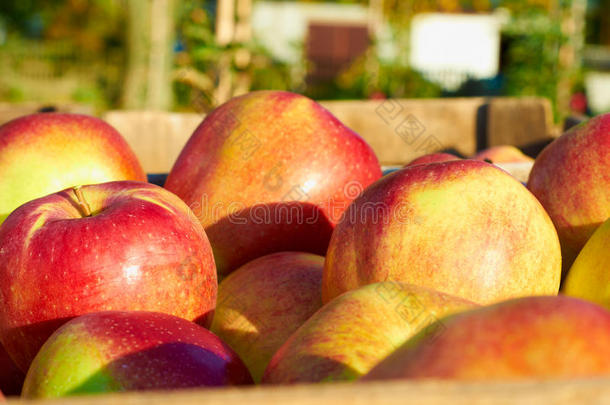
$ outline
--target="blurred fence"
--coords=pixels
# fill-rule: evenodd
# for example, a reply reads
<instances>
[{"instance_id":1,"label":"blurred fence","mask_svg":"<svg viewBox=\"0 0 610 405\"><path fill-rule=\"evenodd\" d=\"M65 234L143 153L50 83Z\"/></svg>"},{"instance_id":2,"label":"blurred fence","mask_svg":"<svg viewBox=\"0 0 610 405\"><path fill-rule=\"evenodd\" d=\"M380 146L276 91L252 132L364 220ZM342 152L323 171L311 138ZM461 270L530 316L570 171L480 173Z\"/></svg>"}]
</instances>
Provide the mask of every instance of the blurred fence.
<instances>
[{"instance_id":1,"label":"blurred fence","mask_svg":"<svg viewBox=\"0 0 610 405\"><path fill-rule=\"evenodd\" d=\"M102 55L80 51L66 42L10 41L0 47L0 101L32 101L41 103L56 104L77 102L93 104L101 108L119 100L124 65L122 55L118 52Z\"/></svg>"}]
</instances>

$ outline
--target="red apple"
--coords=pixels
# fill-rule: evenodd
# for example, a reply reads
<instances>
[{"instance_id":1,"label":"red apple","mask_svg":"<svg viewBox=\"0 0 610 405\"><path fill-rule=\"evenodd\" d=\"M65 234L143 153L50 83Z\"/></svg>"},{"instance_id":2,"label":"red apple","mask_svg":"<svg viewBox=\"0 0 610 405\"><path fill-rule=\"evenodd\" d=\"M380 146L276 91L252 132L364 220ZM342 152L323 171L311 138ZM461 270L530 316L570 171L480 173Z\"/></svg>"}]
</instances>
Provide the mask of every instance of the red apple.
<instances>
[{"instance_id":1,"label":"red apple","mask_svg":"<svg viewBox=\"0 0 610 405\"><path fill-rule=\"evenodd\" d=\"M596 229L610 216L610 113L592 118L588 121L569 130L546 147L537 158L530 174L527 186L543 205L557 228L562 248L564 271L569 269L577 255Z\"/></svg>"},{"instance_id":2,"label":"red apple","mask_svg":"<svg viewBox=\"0 0 610 405\"><path fill-rule=\"evenodd\" d=\"M0 390L7 395L11 395L16 396L20 395L25 375L15 364L1 344L0 345Z\"/></svg>"},{"instance_id":3,"label":"red apple","mask_svg":"<svg viewBox=\"0 0 610 405\"><path fill-rule=\"evenodd\" d=\"M240 356L249 369L255 381L259 382L268 363L273 355L292 333L299 327L317 310L322 306L321 293L321 283L324 258L313 254L298 252L279 252L256 259L237 269L220 283L218 293L218 301L211 330L232 347Z\"/></svg>"},{"instance_id":4,"label":"red apple","mask_svg":"<svg viewBox=\"0 0 610 405\"><path fill-rule=\"evenodd\" d=\"M280 251L302 251L324 255L334 226L349 203L365 188L381 176L381 168L371 148L361 138L314 101L296 94L278 91L261 91L235 98L220 106L207 116L188 141L169 174L165 187L179 196L193 209L204 227L212 245L219 274L224 275L257 257Z\"/></svg>"},{"instance_id":5,"label":"red apple","mask_svg":"<svg viewBox=\"0 0 610 405\"><path fill-rule=\"evenodd\" d=\"M519 149L514 146L508 145L500 145L488 148L481 151L476 154L472 159L479 160L489 160L494 163L505 163L528 162L533 162L534 159L526 155Z\"/></svg>"},{"instance_id":6,"label":"red apple","mask_svg":"<svg viewBox=\"0 0 610 405\"><path fill-rule=\"evenodd\" d=\"M459 157L450 153L433 153L431 154L427 154L416 158L404 166L405 167L421 164L436 163L456 160L460 160Z\"/></svg>"},{"instance_id":7,"label":"red apple","mask_svg":"<svg viewBox=\"0 0 610 405\"><path fill-rule=\"evenodd\" d=\"M392 281L368 285L341 295L324 306L311 317L295 332L288 339L274 355L265 371L263 382L267 384L287 384L353 380L365 374L380 361L420 330L429 326L439 317L469 309L478 305L468 301L421 287Z\"/></svg>"},{"instance_id":8,"label":"red apple","mask_svg":"<svg viewBox=\"0 0 610 405\"><path fill-rule=\"evenodd\" d=\"M9 354L20 368L25 372L38 350L54 330L71 318L82 314L104 310L148 310L167 313L209 325L216 300L217 282L212 251L203 229L187 206L176 196L162 188L148 183L123 181L84 186L78 189L69 189L26 203L14 211L0 228L0 338Z\"/></svg>"},{"instance_id":9,"label":"red apple","mask_svg":"<svg viewBox=\"0 0 610 405\"><path fill-rule=\"evenodd\" d=\"M202 327L184 319L162 313L109 311L84 315L70 321L57 330L42 347L28 371L23 390L24 398L46 398L88 393L99 393L117 391L150 390L163 390L194 387L251 384L252 380L245 366L236 354L213 333Z\"/></svg>"},{"instance_id":10,"label":"red apple","mask_svg":"<svg viewBox=\"0 0 610 405\"><path fill-rule=\"evenodd\" d=\"M98 118L77 114L41 113L18 118L0 126L0 224L16 208L26 202L78 184L89 184L107 182L117 180L131 180L146 181L146 176L136 157L122 136L111 126Z\"/></svg>"},{"instance_id":11,"label":"red apple","mask_svg":"<svg viewBox=\"0 0 610 405\"><path fill-rule=\"evenodd\" d=\"M509 174L491 164L474 160L459 160L447 162L412 166L386 176L368 188L351 205L333 234L326 257L322 288L323 301L327 302L344 292L364 285L389 279L426 287L482 304L491 303L518 296L557 294L561 275L561 260L559 242L554 226L541 205L527 189Z\"/></svg>"},{"instance_id":12,"label":"red apple","mask_svg":"<svg viewBox=\"0 0 610 405\"><path fill-rule=\"evenodd\" d=\"M511 300L487 307L473 310L448 317L437 322L436 333L416 336L376 366L363 380L431 378L466 380L501 380L531 378L568 378L606 375L610 374L610 312L595 304L578 299L561 296L549 297L529 297Z\"/></svg>"}]
</instances>

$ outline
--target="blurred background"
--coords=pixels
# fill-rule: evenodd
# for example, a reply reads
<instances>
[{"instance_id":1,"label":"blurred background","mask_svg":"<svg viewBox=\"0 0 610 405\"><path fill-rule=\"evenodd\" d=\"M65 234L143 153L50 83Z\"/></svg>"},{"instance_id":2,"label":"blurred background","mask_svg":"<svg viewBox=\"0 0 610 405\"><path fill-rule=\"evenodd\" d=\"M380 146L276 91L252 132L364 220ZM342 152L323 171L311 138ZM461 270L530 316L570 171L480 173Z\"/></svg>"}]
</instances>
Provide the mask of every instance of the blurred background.
<instances>
[{"instance_id":1,"label":"blurred background","mask_svg":"<svg viewBox=\"0 0 610 405\"><path fill-rule=\"evenodd\" d=\"M122 109L205 112L233 96L257 89L280 89L298 92L319 100L496 96L541 96L550 100L556 123L571 115L589 115L610 111L610 0L373 0L363 1L173 0L1 0L0 5L0 104L45 106L72 105L97 114L107 110Z\"/></svg>"}]
</instances>

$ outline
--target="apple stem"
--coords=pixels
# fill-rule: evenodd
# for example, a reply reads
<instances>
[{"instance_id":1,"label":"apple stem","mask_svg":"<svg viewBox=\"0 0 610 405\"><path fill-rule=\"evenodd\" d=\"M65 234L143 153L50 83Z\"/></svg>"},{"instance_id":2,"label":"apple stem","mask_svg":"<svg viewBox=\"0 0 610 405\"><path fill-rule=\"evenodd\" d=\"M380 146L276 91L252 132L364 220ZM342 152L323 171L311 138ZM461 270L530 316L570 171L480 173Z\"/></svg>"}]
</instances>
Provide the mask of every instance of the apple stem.
<instances>
[{"instance_id":1,"label":"apple stem","mask_svg":"<svg viewBox=\"0 0 610 405\"><path fill-rule=\"evenodd\" d=\"M77 198L79 206L80 206L83 212L86 217L90 217L92 212L91 211L90 207L85 198L82 192L81 187L82 186L74 186L73 190Z\"/></svg>"}]
</instances>

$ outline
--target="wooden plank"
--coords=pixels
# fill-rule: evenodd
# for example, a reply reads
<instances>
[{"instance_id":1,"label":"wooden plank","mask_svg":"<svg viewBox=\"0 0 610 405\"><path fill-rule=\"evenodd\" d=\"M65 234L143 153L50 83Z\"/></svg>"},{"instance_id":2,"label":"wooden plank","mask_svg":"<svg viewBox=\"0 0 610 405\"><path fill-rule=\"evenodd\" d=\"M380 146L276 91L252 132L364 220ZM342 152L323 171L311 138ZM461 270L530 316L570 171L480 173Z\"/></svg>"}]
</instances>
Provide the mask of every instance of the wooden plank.
<instances>
[{"instance_id":1,"label":"wooden plank","mask_svg":"<svg viewBox=\"0 0 610 405\"><path fill-rule=\"evenodd\" d=\"M166 173L170 170L183 147L195 129L203 119L203 115L195 113L175 113L151 111L108 111L102 118L116 128L126 139L138 157L146 173Z\"/></svg>"},{"instance_id":2,"label":"wooden plank","mask_svg":"<svg viewBox=\"0 0 610 405\"><path fill-rule=\"evenodd\" d=\"M549 99L533 97L531 98L496 98L490 100L488 110L487 145L480 145L484 147L503 145L512 145L520 147L525 147L558 135L558 131L553 124L552 108Z\"/></svg>"},{"instance_id":3,"label":"wooden plank","mask_svg":"<svg viewBox=\"0 0 610 405\"><path fill-rule=\"evenodd\" d=\"M465 156L470 156L486 145L509 144L521 146L525 143L534 143L547 136L552 127L547 101L543 99L509 99L456 98L452 99L403 99L352 101L321 101L322 105L365 139L371 146L383 165L401 165L421 155L445 149L453 149ZM150 173L168 172L183 146L204 116L193 113L176 113L144 111L110 111L102 117L118 129L126 138L139 157L146 171Z\"/></svg>"},{"instance_id":4,"label":"wooden plank","mask_svg":"<svg viewBox=\"0 0 610 405\"><path fill-rule=\"evenodd\" d=\"M451 148L466 156L474 154L477 148L477 121L481 119L480 115L485 102L484 98L454 98L450 99L399 99L356 101L332 101L320 102L324 106L348 126L358 133L372 146L382 164L388 165L403 164L423 154Z\"/></svg>"},{"instance_id":5,"label":"wooden plank","mask_svg":"<svg viewBox=\"0 0 610 405\"><path fill-rule=\"evenodd\" d=\"M0 125L4 124L4 123L21 116L35 113L43 108L46 109L53 108L56 112L73 113L77 113L91 115L95 114L92 106L79 104L62 104L58 105L37 103L33 102L19 103L8 103L0 103Z\"/></svg>"},{"instance_id":6,"label":"wooden plank","mask_svg":"<svg viewBox=\"0 0 610 405\"><path fill-rule=\"evenodd\" d=\"M65 398L51 401L28 401L17 399L9 399L8 404L105 405L163 405L167 404L186 405L206 405L210 404L237 405L247 404L252 405L331 405L340 404L355 405L400 404L437 405L441 404L464 405L501 405L506 404L535 405L544 404L567 405L578 404L580 405L610 403L610 378L591 379L541 381L531 380L508 382L473 382L431 381L409 382L404 381L365 383L342 383L293 386L269 387L229 388L179 391L171 393L164 392L130 393Z\"/></svg>"}]
</instances>

